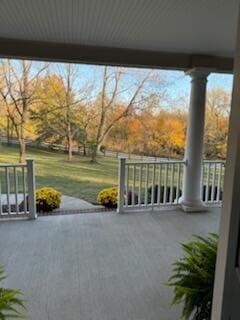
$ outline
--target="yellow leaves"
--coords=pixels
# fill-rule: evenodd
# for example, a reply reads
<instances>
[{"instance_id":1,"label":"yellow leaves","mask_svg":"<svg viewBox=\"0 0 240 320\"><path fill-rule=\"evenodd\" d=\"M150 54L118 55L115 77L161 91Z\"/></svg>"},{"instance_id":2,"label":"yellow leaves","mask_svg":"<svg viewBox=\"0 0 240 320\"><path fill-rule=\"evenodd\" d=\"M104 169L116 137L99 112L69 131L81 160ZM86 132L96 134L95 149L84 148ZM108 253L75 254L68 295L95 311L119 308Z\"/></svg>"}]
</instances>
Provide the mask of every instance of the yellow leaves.
<instances>
[{"instance_id":1,"label":"yellow leaves","mask_svg":"<svg viewBox=\"0 0 240 320\"><path fill-rule=\"evenodd\" d=\"M184 147L185 138L184 129L184 124L182 123L177 119L168 119L166 122L166 129L168 137L169 143L173 145L174 146L182 148Z\"/></svg>"},{"instance_id":2,"label":"yellow leaves","mask_svg":"<svg viewBox=\"0 0 240 320\"><path fill-rule=\"evenodd\" d=\"M116 187L111 187L113 188L107 188L100 191L97 197L97 201L98 203L107 207L116 207L117 205L118 191Z\"/></svg>"},{"instance_id":3,"label":"yellow leaves","mask_svg":"<svg viewBox=\"0 0 240 320\"><path fill-rule=\"evenodd\" d=\"M38 189L36 192L36 200L37 204L42 204L40 203L45 202L48 207L55 208L59 208L61 202L61 198L62 194L58 191L53 188L49 187L45 187Z\"/></svg>"}]
</instances>

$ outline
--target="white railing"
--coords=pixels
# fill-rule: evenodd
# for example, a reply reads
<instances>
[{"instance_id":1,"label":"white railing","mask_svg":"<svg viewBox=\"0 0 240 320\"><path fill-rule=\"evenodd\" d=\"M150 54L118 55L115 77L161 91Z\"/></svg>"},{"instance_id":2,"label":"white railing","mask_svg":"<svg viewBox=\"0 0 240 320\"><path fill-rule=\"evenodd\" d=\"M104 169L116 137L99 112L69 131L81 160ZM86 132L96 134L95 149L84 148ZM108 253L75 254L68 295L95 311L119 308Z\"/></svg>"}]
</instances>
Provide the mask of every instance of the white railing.
<instances>
[{"instance_id":1,"label":"white railing","mask_svg":"<svg viewBox=\"0 0 240 320\"><path fill-rule=\"evenodd\" d=\"M204 203L209 204L217 204L221 203L223 194L224 175L225 173L225 161L216 160L207 160L203 161L202 171L201 182L202 187L201 190L201 197Z\"/></svg>"},{"instance_id":2,"label":"white railing","mask_svg":"<svg viewBox=\"0 0 240 320\"><path fill-rule=\"evenodd\" d=\"M121 212L128 209L132 209L151 208L165 206L173 206L178 204L181 193L183 170L185 162L183 161L171 161L143 162L128 162L124 159L120 159L119 182L119 188L118 211Z\"/></svg>"},{"instance_id":3,"label":"white railing","mask_svg":"<svg viewBox=\"0 0 240 320\"><path fill-rule=\"evenodd\" d=\"M118 203L118 212L123 212L132 209L144 209L149 208L153 209L157 207L170 206L175 206L179 204L179 200L182 194L183 178L183 169L186 164L185 161L175 161L171 160L167 161L141 162L126 162L126 158L121 158L119 164L119 180ZM224 161L204 161L202 166L201 187L201 197L204 203L209 204L220 204L222 200L223 187L224 169L225 164Z\"/></svg>"},{"instance_id":4,"label":"white railing","mask_svg":"<svg viewBox=\"0 0 240 320\"><path fill-rule=\"evenodd\" d=\"M27 160L25 164L0 164L0 218L19 217L26 216L32 219L36 218L35 184L34 163L33 160Z\"/></svg>"}]
</instances>

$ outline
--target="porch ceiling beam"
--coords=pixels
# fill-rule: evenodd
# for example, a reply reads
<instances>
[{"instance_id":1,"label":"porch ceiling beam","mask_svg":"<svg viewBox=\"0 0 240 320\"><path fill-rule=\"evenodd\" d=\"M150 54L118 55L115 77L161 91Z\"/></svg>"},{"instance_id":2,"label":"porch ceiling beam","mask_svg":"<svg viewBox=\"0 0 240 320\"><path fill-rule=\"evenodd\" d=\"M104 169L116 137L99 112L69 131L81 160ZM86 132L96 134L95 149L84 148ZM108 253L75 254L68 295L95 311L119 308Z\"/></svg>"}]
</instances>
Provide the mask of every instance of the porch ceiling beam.
<instances>
[{"instance_id":1,"label":"porch ceiling beam","mask_svg":"<svg viewBox=\"0 0 240 320\"><path fill-rule=\"evenodd\" d=\"M224 57L192 54L167 52L141 50L117 48L79 45L74 45L62 43L38 42L37 41L21 40L8 39L0 38L0 57L17 58L21 58L37 60L44 60L64 62L74 62L94 64L101 64L116 65L132 67L158 68L180 70L186 70L198 67L202 67L211 69L217 72L232 73L233 67L233 59Z\"/></svg>"}]
</instances>

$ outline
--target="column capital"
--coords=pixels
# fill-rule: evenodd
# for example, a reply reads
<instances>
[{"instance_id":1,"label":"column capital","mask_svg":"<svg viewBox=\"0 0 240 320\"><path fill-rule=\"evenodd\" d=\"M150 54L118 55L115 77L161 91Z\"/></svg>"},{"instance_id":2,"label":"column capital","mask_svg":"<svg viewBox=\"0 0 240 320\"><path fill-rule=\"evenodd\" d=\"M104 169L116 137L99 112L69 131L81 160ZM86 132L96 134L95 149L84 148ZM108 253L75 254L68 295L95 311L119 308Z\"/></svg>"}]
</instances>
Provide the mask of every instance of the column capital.
<instances>
[{"instance_id":1,"label":"column capital","mask_svg":"<svg viewBox=\"0 0 240 320\"><path fill-rule=\"evenodd\" d=\"M189 69L185 71L185 74L190 76L193 80L207 80L207 78L211 72L215 71L214 70L207 68L196 67L196 68Z\"/></svg>"}]
</instances>

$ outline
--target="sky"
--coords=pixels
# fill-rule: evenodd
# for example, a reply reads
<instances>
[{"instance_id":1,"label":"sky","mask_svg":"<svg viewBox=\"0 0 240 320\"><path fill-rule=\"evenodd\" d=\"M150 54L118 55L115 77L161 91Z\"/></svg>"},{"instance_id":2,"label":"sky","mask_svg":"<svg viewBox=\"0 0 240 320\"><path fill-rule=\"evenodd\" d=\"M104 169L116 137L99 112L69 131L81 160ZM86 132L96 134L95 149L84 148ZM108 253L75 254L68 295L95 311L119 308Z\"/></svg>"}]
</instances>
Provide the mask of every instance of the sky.
<instances>
[{"instance_id":1,"label":"sky","mask_svg":"<svg viewBox=\"0 0 240 320\"><path fill-rule=\"evenodd\" d=\"M190 84L191 80L190 76L185 75L183 71L177 71L159 70L160 75L165 79L167 83L166 90L169 96L174 100L188 99L190 94ZM78 69L77 74L80 76L75 85L78 87L81 82L91 81L95 82L96 86L101 85L102 73L102 66L83 64L78 64ZM211 89L219 87L224 88L230 92L231 92L232 86L233 77L231 74L211 73L208 78L208 83L207 88ZM56 63L51 63L51 70L58 73L61 69L64 64ZM129 85L134 77L125 77L125 85ZM139 76L141 76L141 68L135 71L139 72ZM35 64L36 68L40 62L36 62ZM134 68L129 68L129 70L136 69ZM157 91L157 83L155 86Z\"/></svg>"},{"instance_id":2,"label":"sky","mask_svg":"<svg viewBox=\"0 0 240 320\"><path fill-rule=\"evenodd\" d=\"M183 71L169 71L163 70L160 71L169 83L168 88L169 93L172 97L177 99L178 97L189 96L190 92L190 86L191 80L190 76L185 75ZM231 91L232 87L233 77L231 74L215 73L211 73L208 78L207 89L211 89L219 87L224 88L227 90ZM101 75L102 66L84 65L80 65L83 78L91 80L93 78L95 78L97 82Z\"/></svg>"}]
</instances>

